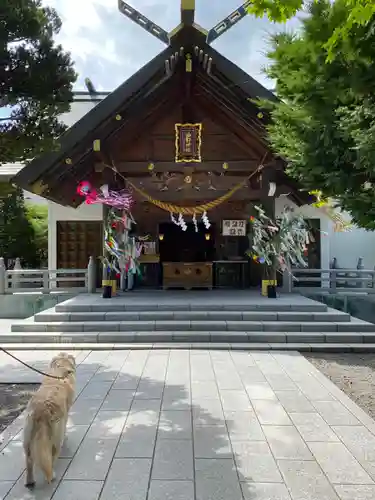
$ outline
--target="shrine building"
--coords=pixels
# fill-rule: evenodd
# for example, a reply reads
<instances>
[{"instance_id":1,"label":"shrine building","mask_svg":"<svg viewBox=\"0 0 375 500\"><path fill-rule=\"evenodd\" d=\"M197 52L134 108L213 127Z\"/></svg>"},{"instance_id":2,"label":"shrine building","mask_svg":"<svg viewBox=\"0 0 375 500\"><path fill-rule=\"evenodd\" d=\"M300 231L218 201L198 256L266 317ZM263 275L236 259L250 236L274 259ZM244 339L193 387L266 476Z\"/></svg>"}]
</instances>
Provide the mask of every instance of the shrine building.
<instances>
[{"instance_id":1,"label":"shrine building","mask_svg":"<svg viewBox=\"0 0 375 500\"><path fill-rule=\"evenodd\" d=\"M253 205L261 205L269 216L275 218L289 204L305 216L316 229L315 242L309 246L309 267L328 268L329 251L321 248L321 232L329 220L310 204L315 200L285 173L286 163L272 153L267 142L266 129L269 117L253 103L256 98L275 100L276 96L212 47L211 43L246 15L245 4L208 32L196 24L194 1L181 0L181 22L170 34L153 23L123 1L119 0L119 11L165 43L165 49L115 90L102 98L85 114L71 125L59 140L60 148L33 160L14 177L14 182L25 190L46 198L49 204L49 268L85 268L90 254L99 260L103 252L103 223L105 211L102 205L86 205L77 193L77 185L84 180L98 188L106 183L112 190L131 189L135 200L132 214L136 222L136 233L141 236L150 235L140 258L143 272L141 286L155 288L175 286L212 288L223 287L246 288L260 285L262 268L245 254L249 247L249 219ZM181 215L187 226L185 232L178 224Z\"/></svg>"}]
</instances>

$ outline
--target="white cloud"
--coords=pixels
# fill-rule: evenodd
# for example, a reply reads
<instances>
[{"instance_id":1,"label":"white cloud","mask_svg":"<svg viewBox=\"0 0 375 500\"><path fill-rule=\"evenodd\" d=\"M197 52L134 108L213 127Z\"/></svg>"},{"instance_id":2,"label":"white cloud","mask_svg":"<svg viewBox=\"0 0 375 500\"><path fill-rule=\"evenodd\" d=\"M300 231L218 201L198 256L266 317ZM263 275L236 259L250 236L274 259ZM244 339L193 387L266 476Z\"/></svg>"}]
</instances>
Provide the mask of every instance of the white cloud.
<instances>
[{"instance_id":1,"label":"white cloud","mask_svg":"<svg viewBox=\"0 0 375 500\"><path fill-rule=\"evenodd\" d=\"M79 77L76 88L84 88L84 78L89 76L98 90L112 90L164 48L163 44L133 23L118 11L117 0L46 0L47 4L55 8L62 18L63 26L57 40L67 50L71 52ZM299 24L295 18L287 24L286 28L272 24L267 19L256 19L248 16L219 39L213 46L262 83L270 86L261 70L266 63L267 34L283 29L295 29ZM165 29L169 31L179 24L180 16L180 0L132 0L131 5ZM196 21L208 30L240 5L242 0L196 0Z\"/></svg>"}]
</instances>

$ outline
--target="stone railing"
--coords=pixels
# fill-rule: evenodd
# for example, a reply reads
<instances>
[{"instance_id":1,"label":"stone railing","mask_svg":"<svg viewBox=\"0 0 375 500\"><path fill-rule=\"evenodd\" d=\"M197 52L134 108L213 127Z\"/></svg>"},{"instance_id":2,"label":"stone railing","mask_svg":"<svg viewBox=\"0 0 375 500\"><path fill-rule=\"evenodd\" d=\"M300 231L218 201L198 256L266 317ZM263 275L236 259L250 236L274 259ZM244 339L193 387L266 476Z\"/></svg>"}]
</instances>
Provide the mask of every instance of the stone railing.
<instances>
[{"instance_id":1,"label":"stone railing","mask_svg":"<svg viewBox=\"0 0 375 500\"><path fill-rule=\"evenodd\" d=\"M288 292L308 294L315 294L319 293L336 294L362 293L371 294L375 293L375 270L355 269L311 269L300 268L292 270L292 275L286 272L283 277L283 291Z\"/></svg>"},{"instance_id":2,"label":"stone railing","mask_svg":"<svg viewBox=\"0 0 375 500\"><path fill-rule=\"evenodd\" d=\"M90 257L86 269L58 269L54 270L46 269L22 269L20 259L15 260L14 270L7 270L5 266L4 259L0 257L0 295L19 293L33 293L37 292L47 294L54 292L93 293L96 291L96 267L94 258Z\"/></svg>"}]
</instances>

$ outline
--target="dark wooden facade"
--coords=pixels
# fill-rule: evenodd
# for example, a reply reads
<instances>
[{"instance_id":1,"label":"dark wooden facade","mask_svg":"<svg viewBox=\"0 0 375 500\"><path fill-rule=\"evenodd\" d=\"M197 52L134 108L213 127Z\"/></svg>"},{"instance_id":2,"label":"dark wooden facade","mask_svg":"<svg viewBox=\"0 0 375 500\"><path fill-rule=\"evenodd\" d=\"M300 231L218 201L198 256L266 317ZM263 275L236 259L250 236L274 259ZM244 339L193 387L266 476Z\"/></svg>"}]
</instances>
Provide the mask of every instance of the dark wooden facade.
<instances>
[{"instance_id":1,"label":"dark wooden facade","mask_svg":"<svg viewBox=\"0 0 375 500\"><path fill-rule=\"evenodd\" d=\"M224 251L229 239L221 236L221 220L226 219L247 219L251 202L263 203L273 216L275 197L268 197L269 182L277 182L276 197L283 194L299 205L310 202L311 198L287 177L283 160L274 156L268 147L265 126L269 118L252 102L256 97L275 99L274 95L208 45L204 34L197 26L182 23L171 37L169 46L160 54L101 102L74 125L61 137L59 150L34 160L16 176L15 182L22 187L63 205L77 206L83 201L75 194L77 184L84 179L96 186L108 183L115 188L124 188L123 176L156 199L185 206L200 204L218 197L246 178L263 163L264 168L261 174L254 177L226 203L209 212L209 217L215 226L216 260L230 259L230 250ZM202 123L202 162L194 164L175 163L175 123ZM136 202L133 212L140 234L149 234L157 240L160 224L171 219L169 214L147 202L136 193ZM184 185L184 178L189 173L200 190ZM101 152L93 152L93 141L100 138ZM108 165L114 167L122 176L116 175ZM148 166L151 162L155 166L151 174ZM260 279L256 277L250 280L253 284ZM260 272L253 269L253 276ZM229 166L224 172L223 164Z\"/></svg>"}]
</instances>

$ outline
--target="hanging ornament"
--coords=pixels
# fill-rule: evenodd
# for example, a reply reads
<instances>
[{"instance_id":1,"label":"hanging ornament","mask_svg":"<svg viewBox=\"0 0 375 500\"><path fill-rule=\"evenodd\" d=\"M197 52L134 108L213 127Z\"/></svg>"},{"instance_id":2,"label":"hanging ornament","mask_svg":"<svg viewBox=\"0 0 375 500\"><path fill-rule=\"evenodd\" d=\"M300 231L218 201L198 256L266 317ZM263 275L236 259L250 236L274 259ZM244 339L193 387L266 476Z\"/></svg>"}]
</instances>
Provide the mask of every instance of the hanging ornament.
<instances>
[{"instance_id":1,"label":"hanging ornament","mask_svg":"<svg viewBox=\"0 0 375 500\"><path fill-rule=\"evenodd\" d=\"M209 229L211 225L208 218L206 210L202 215L202 221L205 226L206 229Z\"/></svg>"},{"instance_id":2,"label":"hanging ornament","mask_svg":"<svg viewBox=\"0 0 375 500\"><path fill-rule=\"evenodd\" d=\"M192 220L194 225L195 231L196 232L198 232L198 225L196 217L196 215L194 212L193 218Z\"/></svg>"}]
</instances>

